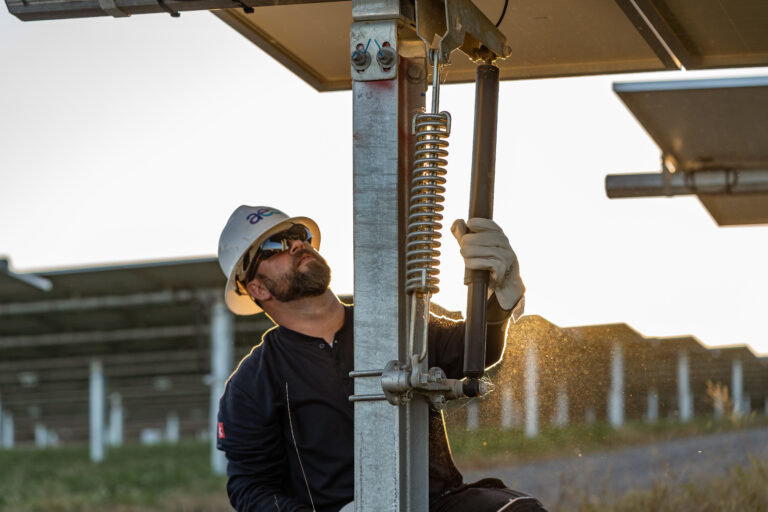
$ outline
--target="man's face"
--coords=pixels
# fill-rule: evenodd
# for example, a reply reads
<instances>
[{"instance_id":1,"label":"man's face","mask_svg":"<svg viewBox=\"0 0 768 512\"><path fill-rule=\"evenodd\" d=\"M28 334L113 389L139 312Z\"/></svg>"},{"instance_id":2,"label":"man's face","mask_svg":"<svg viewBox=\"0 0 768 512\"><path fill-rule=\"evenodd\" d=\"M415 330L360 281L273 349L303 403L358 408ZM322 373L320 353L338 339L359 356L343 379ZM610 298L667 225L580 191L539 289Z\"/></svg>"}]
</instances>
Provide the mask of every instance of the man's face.
<instances>
[{"instance_id":1,"label":"man's face","mask_svg":"<svg viewBox=\"0 0 768 512\"><path fill-rule=\"evenodd\" d=\"M294 241L288 250L260 262L256 273L256 277L270 293L273 297L282 302L287 302L303 298L321 295L327 290L330 282L331 272L327 262L311 246L308 242Z\"/></svg>"}]
</instances>

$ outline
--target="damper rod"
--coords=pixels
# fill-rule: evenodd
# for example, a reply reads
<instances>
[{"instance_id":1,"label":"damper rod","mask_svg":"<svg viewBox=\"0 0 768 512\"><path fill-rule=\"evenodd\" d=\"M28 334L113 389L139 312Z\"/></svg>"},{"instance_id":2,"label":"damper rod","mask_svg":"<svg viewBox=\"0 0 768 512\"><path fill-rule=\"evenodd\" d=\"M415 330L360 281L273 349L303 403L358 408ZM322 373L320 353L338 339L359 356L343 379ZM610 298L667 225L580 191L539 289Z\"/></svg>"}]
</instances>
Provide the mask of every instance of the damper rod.
<instances>
[{"instance_id":1,"label":"damper rod","mask_svg":"<svg viewBox=\"0 0 768 512\"><path fill-rule=\"evenodd\" d=\"M478 217L492 219L493 209L498 108L499 70L496 66L489 64L482 64L477 67L474 135L469 214L469 218ZM468 285L467 316L465 330L464 375L470 379L477 379L483 376L485 367L486 325L486 312L489 271L466 269L464 282Z\"/></svg>"}]
</instances>

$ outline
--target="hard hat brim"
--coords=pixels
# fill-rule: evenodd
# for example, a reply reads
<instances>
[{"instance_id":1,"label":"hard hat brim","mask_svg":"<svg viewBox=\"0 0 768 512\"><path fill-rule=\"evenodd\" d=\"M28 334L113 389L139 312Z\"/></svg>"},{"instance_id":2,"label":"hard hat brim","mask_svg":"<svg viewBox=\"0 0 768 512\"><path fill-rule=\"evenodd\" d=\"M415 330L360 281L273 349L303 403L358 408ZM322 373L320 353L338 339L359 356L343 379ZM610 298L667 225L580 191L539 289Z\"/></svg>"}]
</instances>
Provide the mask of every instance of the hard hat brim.
<instances>
[{"instance_id":1,"label":"hard hat brim","mask_svg":"<svg viewBox=\"0 0 768 512\"><path fill-rule=\"evenodd\" d=\"M237 293L236 288L236 281L237 269L241 268L243 258L253 247L261 244L265 239L274 234L284 230L295 224L301 224L307 227L312 235L311 244L315 250L319 250L321 237L319 228L315 222L311 219L306 217L292 217L282 221L263 233L249 246L240 255L229 276L225 290L225 300L226 304L231 311L237 315L252 315L260 313L263 311L254 301L250 295Z\"/></svg>"}]
</instances>

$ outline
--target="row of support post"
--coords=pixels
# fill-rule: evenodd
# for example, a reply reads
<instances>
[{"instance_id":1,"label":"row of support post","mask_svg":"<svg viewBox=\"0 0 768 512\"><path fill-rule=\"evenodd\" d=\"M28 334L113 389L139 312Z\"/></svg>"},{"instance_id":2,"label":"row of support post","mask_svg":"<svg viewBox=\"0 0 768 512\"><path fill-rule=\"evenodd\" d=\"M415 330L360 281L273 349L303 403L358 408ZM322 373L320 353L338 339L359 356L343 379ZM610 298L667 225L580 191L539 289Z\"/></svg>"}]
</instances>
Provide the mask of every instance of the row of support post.
<instances>
[{"instance_id":1,"label":"row of support post","mask_svg":"<svg viewBox=\"0 0 768 512\"><path fill-rule=\"evenodd\" d=\"M226 470L226 460L224 454L216 449L217 417L219 399L233 367L234 339L234 322L233 317L222 300L214 300L211 306L211 325L210 334L211 356L209 435L211 442L211 465L215 474L223 474ZM92 461L99 462L105 459L106 446L120 446L124 438L124 409L120 393L112 392L108 399L109 410L107 415L106 383L102 361L94 357L89 364L89 453ZM0 396L0 447L7 449L13 448L15 443L15 427L13 413L4 407ZM35 444L39 447L54 446L58 444L59 437L57 432L48 428L42 421L34 424L34 434ZM169 442L178 442L180 435L180 421L177 413L171 410L167 415L164 435L160 437ZM104 421L108 415L108 423Z\"/></svg>"},{"instance_id":2,"label":"row of support post","mask_svg":"<svg viewBox=\"0 0 768 512\"><path fill-rule=\"evenodd\" d=\"M540 382L538 371L537 349L534 341L527 341L524 357L523 400L524 404L524 412L518 411L512 386L502 386L500 390L501 396L501 428L508 429L523 422L526 437L536 437L539 432L539 404ZM625 422L624 400L625 386L624 365L624 350L618 341L611 346L610 373L610 380L607 399L607 417L610 424L618 429ZM686 422L692 420L694 415L694 400L691 384L690 357L687 351L678 352L676 372L677 394L677 413L679 420ZM741 360L733 359L731 365L731 392L732 402L730 412L736 416L750 414L751 401L743 390L743 365ZM550 423L556 426L566 426L569 421L568 393L564 383L560 383L556 391L554 408ZM649 387L647 393L644 419L649 422L659 421L659 393L657 388ZM478 402L474 401L467 405L466 429L475 430L480 426ZM723 417L726 407L726 396L714 396L714 413L716 417ZM584 419L586 423L595 423L595 411L587 406ZM766 399L765 412L768 416L768 397Z\"/></svg>"}]
</instances>

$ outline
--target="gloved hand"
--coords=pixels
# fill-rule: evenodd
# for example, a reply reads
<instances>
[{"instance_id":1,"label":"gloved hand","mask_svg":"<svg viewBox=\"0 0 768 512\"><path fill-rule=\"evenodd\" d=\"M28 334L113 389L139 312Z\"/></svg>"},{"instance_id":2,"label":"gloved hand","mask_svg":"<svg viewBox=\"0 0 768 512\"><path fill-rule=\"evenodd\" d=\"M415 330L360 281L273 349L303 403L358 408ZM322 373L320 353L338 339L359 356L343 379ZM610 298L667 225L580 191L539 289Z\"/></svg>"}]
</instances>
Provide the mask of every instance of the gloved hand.
<instances>
[{"instance_id":1,"label":"gloved hand","mask_svg":"<svg viewBox=\"0 0 768 512\"><path fill-rule=\"evenodd\" d=\"M506 236L500 227L493 220L481 218L472 218L466 223L461 219L456 220L451 227L451 231L459 244L466 268L477 270L490 270L489 288L496 294L499 305L506 310L512 310L518 303L523 296L525 289L520 276L518 260Z\"/></svg>"}]
</instances>

